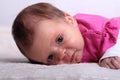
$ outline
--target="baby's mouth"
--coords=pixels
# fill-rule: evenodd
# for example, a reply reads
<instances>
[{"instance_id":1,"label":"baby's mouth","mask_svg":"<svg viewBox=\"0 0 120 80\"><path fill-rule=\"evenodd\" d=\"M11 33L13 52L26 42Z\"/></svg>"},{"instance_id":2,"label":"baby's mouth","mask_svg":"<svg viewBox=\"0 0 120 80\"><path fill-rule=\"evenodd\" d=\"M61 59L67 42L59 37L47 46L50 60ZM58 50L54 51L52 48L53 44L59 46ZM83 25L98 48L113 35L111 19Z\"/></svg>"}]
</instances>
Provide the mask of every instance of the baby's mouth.
<instances>
[{"instance_id":1,"label":"baby's mouth","mask_svg":"<svg viewBox=\"0 0 120 80\"><path fill-rule=\"evenodd\" d=\"M80 52L75 51L72 55L70 59L70 63L80 63L80 59L78 53Z\"/></svg>"},{"instance_id":2,"label":"baby's mouth","mask_svg":"<svg viewBox=\"0 0 120 80\"><path fill-rule=\"evenodd\" d=\"M71 63L75 62L75 52L74 52L71 57L70 62Z\"/></svg>"}]
</instances>

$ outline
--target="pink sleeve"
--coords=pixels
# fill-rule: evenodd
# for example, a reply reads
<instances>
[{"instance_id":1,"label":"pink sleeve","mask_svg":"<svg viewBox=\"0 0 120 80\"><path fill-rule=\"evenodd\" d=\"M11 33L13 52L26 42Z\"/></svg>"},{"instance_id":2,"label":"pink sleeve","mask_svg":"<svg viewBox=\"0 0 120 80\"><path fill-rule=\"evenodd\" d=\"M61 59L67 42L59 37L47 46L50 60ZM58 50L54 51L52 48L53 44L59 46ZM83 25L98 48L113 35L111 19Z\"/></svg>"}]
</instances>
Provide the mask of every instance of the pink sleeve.
<instances>
[{"instance_id":1,"label":"pink sleeve","mask_svg":"<svg viewBox=\"0 0 120 80\"><path fill-rule=\"evenodd\" d=\"M99 60L103 55L107 49L111 47L116 43L119 30L120 26L120 17L116 18L109 19L101 16L96 15L82 14L78 14L73 17L77 20L78 24L78 25L83 36L84 37L85 45L83 56L84 59L82 60L85 60L89 62L98 62Z\"/></svg>"},{"instance_id":2,"label":"pink sleeve","mask_svg":"<svg viewBox=\"0 0 120 80\"><path fill-rule=\"evenodd\" d=\"M105 36L103 37L104 41L102 41L102 43L101 47L103 52L104 52L109 48L113 46L115 43L116 45L118 34L119 34L120 24L120 18L113 18L111 19L106 23L104 31L103 31Z\"/></svg>"}]
</instances>

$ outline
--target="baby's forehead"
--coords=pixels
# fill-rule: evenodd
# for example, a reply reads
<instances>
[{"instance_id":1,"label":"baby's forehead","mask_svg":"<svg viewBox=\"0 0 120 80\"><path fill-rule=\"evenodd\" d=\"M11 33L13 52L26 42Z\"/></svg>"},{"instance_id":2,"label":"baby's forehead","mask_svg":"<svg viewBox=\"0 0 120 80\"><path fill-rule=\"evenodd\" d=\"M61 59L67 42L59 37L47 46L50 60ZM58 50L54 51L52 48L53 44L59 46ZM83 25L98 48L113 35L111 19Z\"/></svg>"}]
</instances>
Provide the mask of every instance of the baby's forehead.
<instances>
[{"instance_id":1,"label":"baby's forehead","mask_svg":"<svg viewBox=\"0 0 120 80\"><path fill-rule=\"evenodd\" d=\"M52 19L48 20L44 20L39 22L34 26L36 27L33 27L35 33L38 32L42 34L45 33L49 33L59 31L59 29L60 29L62 25L63 27L65 23L66 24L65 20L61 19L55 20L57 19ZM58 25L59 25L59 26L58 27Z\"/></svg>"}]
</instances>

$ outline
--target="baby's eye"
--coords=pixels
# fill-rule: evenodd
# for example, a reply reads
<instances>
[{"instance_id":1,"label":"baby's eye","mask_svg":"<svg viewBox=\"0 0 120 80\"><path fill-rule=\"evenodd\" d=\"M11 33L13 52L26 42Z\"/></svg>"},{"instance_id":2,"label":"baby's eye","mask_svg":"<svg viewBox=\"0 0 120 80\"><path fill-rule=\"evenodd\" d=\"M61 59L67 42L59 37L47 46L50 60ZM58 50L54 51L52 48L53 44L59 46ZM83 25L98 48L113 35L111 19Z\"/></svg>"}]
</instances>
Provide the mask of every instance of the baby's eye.
<instances>
[{"instance_id":1,"label":"baby's eye","mask_svg":"<svg viewBox=\"0 0 120 80\"><path fill-rule=\"evenodd\" d=\"M49 55L47 60L49 61L47 62L51 62L54 58L53 54Z\"/></svg>"},{"instance_id":2,"label":"baby's eye","mask_svg":"<svg viewBox=\"0 0 120 80\"><path fill-rule=\"evenodd\" d=\"M62 35L61 35L57 38L57 42L58 44L62 42L63 40L64 39Z\"/></svg>"}]
</instances>

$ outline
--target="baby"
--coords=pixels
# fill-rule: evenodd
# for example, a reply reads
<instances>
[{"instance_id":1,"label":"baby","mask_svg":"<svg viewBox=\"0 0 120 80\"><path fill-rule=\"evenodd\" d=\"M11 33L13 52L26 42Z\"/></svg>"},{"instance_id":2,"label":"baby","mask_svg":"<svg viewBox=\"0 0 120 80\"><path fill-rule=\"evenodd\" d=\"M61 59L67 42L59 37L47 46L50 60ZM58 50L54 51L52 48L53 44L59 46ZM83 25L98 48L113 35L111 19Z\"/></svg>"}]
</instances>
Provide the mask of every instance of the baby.
<instances>
[{"instance_id":1,"label":"baby","mask_svg":"<svg viewBox=\"0 0 120 80\"><path fill-rule=\"evenodd\" d=\"M81 63L87 63L94 62L99 63L100 66L109 68L114 69L119 69L120 67L120 49L118 49L120 46L120 35L119 31L120 27L120 17L110 19L100 16L96 15L84 14L77 14L73 17L67 13L64 12L60 10L52 5L48 3L38 3L27 7L19 13L14 22L12 27L12 31L13 37L18 47L22 54L28 58L30 62L35 63L50 65L64 64Z\"/></svg>"}]
</instances>

